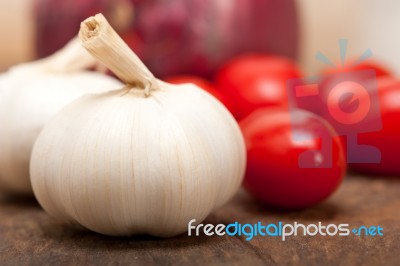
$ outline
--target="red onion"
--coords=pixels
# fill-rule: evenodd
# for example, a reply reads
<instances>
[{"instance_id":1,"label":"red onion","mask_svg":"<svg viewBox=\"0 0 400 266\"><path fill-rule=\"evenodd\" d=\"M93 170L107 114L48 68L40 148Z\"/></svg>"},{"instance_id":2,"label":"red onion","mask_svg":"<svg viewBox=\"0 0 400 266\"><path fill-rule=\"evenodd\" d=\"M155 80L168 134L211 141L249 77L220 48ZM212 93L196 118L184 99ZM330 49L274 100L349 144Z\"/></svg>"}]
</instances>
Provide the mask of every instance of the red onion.
<instances>
[{"instance_id":1,"label":"red onion","mask_svg":"<svg viewBox=\"0 0 400 266\"><path fill-rule=\"evenodd\" d=\"M221 0L171 0L167 1L159 0L72 0L68 1L48 0L37 0L37 49L40 56L44 56L59 48L77 33L80 21L89 15L98 12L104 12L114 26L154 74L161 77L178 74L195 74L208 77L225 61L241 53L248 52L265 52L279 54L294 58L297 52L298 34L297 15L294 0L237 0L233 1Z\"/></svg>"}]
</instances>

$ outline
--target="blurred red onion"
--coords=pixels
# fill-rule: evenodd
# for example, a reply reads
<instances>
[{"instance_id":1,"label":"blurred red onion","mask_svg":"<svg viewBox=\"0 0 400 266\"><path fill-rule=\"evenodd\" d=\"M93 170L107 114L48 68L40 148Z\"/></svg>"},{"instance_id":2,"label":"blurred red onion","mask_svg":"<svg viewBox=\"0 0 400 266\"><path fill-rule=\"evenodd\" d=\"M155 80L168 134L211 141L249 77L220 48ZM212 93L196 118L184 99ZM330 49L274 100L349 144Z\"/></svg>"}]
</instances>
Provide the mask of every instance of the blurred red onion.
<instances>
[{"instance_id":1,"label":"blurred red onion","mask_svg":"<svg viewBox=\"0 0 400 266\"><path fill-rule=\"evenodd\" d=\"M87 17L99 12L103 12L127 42L143 60L153 73L160 77L178 74L193 74L210 77L219 66L227 60L234 56L244 52L265 52L279 54L295 58L297 53L298 35L297 13L294 0L145 0L71 0L67 1L53 0L36 0L37 38L36 45L39 57L48 55L61 47L78 32L80 22Z\"/></svg>"}]
</instances>

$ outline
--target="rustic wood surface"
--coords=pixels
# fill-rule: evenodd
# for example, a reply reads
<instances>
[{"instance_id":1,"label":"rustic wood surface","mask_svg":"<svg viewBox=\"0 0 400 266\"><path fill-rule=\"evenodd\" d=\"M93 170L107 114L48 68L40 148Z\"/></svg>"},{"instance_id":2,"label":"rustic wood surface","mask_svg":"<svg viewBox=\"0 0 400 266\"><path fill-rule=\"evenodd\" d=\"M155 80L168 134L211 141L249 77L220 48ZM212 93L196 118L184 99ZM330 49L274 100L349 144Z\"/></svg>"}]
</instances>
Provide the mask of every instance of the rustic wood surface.
<instances>
[{"instance_id":1,"label":"rustic wood surface","mask_svg":"<svg viewBox=\"0 0 400 266\"><path fill-rule=\"evenodd\" d=\"M400 265L400 179L379 179L356 176L350 176L334 196L318 206L302 211L282 212L269 209L259 204L242 190L232 202L209 217L206 223L228 223L236 221L243 223L255 223L259 221L266 223L282 221L286 223L301 222L307 224L320 222L327 223L348 223L354 226L369 225L381 225L384 229L384 236L371 237L351 235L347 237L307 237L303 236L291 237L284 242L278 237L256 237L249 242L242 237L191 237L184 235L170 239L161 239L144 236L132 238L112 238L66 226L51 218L32 200L0 197L0 265L133 265L212 265L216 264L237 265L273 265L277 264L308 265Z\"/></svg>"}]
</instances>

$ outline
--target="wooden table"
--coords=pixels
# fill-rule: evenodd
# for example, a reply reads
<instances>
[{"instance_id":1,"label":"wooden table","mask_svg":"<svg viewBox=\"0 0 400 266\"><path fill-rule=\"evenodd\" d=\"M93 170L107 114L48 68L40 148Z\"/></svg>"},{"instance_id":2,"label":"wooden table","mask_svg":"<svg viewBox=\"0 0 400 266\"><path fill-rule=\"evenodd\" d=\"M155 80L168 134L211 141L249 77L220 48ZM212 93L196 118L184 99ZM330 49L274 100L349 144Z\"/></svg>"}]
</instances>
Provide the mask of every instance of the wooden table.
<instances>
[{"instance_id":1,"label":"wooden table","mask_svg":"<svg viewBox=\"0 0 400 266\"><path fill-rule=\"evenodd\" d=\"M68 227L51 218L32 200L0 198L0 265L116 265L136 264L185 265L209 265L215 264L238 265L273 265L277 264L306 265L400 265L400 179L376 179L357 176L349 176L343 185L333 197L318 206L303 211L289 212L279 212L261 206L244 191L239 192L232 202L209 217L205 223L230 223L236 221L243 223L255 223L259 221L266 223L282 221L286 223L302 222L306 224L322 222L327 223L348 223L352 226L371 225L381 225L384 229L384 236L371 236L325 237L321 236L311 237L299 236L288 238L284 243L279 237L257 237L247 242L244 237L208 237L204 236L192 237L185 235L170 239L161 239L144 236L132 238L113 238Z\"/></svg>"}]
</instances>

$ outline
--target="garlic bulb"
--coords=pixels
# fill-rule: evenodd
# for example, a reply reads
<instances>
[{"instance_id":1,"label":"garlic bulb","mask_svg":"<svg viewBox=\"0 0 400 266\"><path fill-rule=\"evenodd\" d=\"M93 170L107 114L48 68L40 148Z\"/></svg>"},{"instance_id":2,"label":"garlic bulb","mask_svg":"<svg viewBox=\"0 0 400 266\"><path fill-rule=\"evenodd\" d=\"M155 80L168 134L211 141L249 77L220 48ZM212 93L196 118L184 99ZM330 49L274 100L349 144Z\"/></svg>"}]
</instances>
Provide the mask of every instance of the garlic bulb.
<instances>
[{"instance_id":1,"label":"garlic bulb","mask_svg":"<svg viewBox=\"0 0 400 266\"><path fill-rule=\"evenodd\" d=\"M6 75L4 73L0 73L0 104L1 102L1 101L3 98L4 85L6 79Z\"/></svg>"},{"instance_id":2,"label":"garlic bulb","mask_svg":"<svg viewBox=\"0 0 400 266\"><path fill-rule=\"evenodd\" d=\"M107 91L122 83L103 74L82 70L95 64L96 60L82 48L77 38L69 43L66 47L51 57L34 62L19 65L12 68L1 76L0 103L0 191L10 193L32 195L32 191L29 176L29 163L32 147L45 122L54 115L66 105L82 95L89 93L95 93Z\"/></svg>"},{"instance_id":3,"label":"garlic bulb","mask_svg":"<svg viewBox=\"0 0 400 266\"><path fill-rule=\"evenodd\" d=\"M31 161L31 180L35 195L44 209L53 216L68 222L79 224L91 230L108 235L128 235L144 233L159 236L173 236L186 231L188 222L192 219L200 221L231 198L240 186L245 171L245 151L243 137L235 120L222 104L212 96L194 85L172 85L156 79L109 25L105 18L100 14L83 21L81 25L80 36L84 47L107 66L127 84L124 88L106 93L82 97L66 107L45 126L34 146Z\"/></svg>"}]
</instances>

